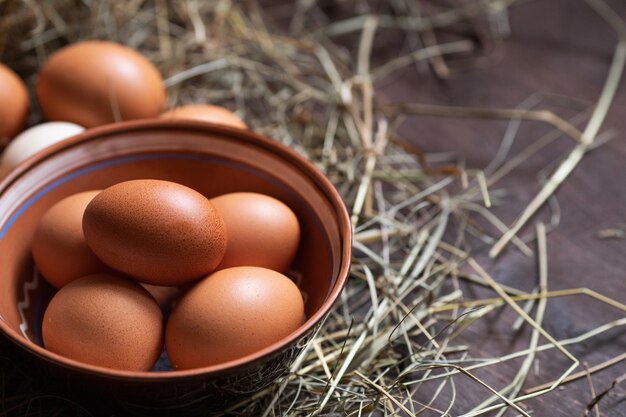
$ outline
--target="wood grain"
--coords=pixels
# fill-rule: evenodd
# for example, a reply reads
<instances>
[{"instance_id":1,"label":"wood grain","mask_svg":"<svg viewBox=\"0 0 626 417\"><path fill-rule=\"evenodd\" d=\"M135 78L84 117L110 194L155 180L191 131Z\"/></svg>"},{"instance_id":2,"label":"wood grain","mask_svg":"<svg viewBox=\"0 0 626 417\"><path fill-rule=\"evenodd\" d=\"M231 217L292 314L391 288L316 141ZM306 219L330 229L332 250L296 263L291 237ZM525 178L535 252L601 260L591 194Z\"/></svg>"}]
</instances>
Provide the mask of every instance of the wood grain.
<instances>
[{"instance_id":1,"label":"wood grain","mask_svg":"<svg viewBox=\"0 0 626 417\"><path fill-rule=\"evenodd\" d=\"M431 74L406 71L380 83L387 100L461 106L498 107L512 108L534 93L554 93L593 103L602 88L616 39L610 29L580 0L525 1L510 11L512 36L492 54L483 67L464 72L444 83L433 83ZM548 237L550 289L586 287L626 302L626 239L598 239L598 231L609 228L626 228L626 83L623 82L602 130L615 129L616 138L587 155L573 174L556 193L561 210L561 223ZM402 135L425 152L453 152L465 160L468 168L484 168L492 158L506 127L506 122L494 122L412 117L399 129ZM557 339L576 336L611 320L620 318L624 315L591 299L582 297L549 300L544 327ZM494 210L509 225L539 189L536 173L572 146L571 141L562 137L541 153L530 159L497 187L509 191ZM515 316L508 310L504 310L474 324L463 336L463 341L472 347L472 356L492 356L524 348L528 341L529 330L515 332L510 328ZM592 398L587 380L582 379L524 404L526 411L537 416L582 416ZM526 289L532 288L536 282L535 262L510 247L487 269L499 282ZM570 349L591 367L626 351L626 331L622 327ZM555 351L538 354L538 375L531 374L525 388L556 379L571 363ZM602 416L626 417L625 386L619 385L598 404ZM459 387L454 415L467 410L489 395L468 381ZM497 387L505 386L515 374L521 362L517 361L484 370L478 374ZM601 392L626 371L626 362L622 362L592 376L595 392ZM523 126L513 152L546 133L550 128L535 122ZM537 220L549 221L549 210L543 209L522 232L532 231ZM626 2L610 1L611 6L626 20ZM550 108L567 118L573 114Z\"/></svg>"}]
</instances>

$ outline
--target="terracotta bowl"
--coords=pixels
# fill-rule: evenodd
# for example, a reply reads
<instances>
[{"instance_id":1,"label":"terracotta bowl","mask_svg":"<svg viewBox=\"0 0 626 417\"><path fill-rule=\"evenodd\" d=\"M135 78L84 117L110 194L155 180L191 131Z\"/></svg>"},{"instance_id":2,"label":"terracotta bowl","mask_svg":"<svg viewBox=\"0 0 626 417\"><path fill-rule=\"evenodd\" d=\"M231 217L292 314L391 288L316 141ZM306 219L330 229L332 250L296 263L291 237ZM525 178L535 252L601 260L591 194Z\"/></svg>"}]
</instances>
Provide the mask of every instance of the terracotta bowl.
<instances>
[{"instance_id":1,"label":"terracotta bowl","mask_svg":"<svg viewBox=\"0 0 626 417\"><path fill-rule=\"evenodd\" d=\"M0 330L11 340L46 369L51 369L69 383L92 387L101 395L138 409L174 411L179 408L190 414L190 408L219 407L237 397L257 391L285 373L290 365L319 327L345 285L350 265L351 231L348 215L340 197L329 181L310 163L287 147L248 131L199 122L149 120L111 125L90 130L44 151L24 162L0 184L0 326ZM84 364L47 351L41 341L41 318L53 291L34 268L30 248L32 236L39 219L48 208L64 197L85 190L105 188L121 181L142 178L164 179L187 185L210 198L225 193L240 191L260 192L280 199L293 209L301 223L302 239L290 275L298 284L305 298L306 321L294 333L260 351L223 364L185 371L125 372Z\"/></svg>"}]
</instances>

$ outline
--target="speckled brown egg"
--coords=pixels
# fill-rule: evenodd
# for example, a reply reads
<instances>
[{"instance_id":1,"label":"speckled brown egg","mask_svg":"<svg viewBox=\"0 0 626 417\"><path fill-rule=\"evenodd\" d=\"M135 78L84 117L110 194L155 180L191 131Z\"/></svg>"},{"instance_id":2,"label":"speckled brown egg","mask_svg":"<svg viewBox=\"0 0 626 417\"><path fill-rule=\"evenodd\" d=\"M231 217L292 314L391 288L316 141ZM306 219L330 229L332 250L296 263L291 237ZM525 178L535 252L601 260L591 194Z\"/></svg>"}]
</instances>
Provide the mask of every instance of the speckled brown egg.
<instances>
[{"instance_id":1,"label":"speckled brown egg","mask_svg":"<svg viewBox=\"0 0 626 417\"><path fill-rule=\"evenodd\" d=\"M196 120L227 125L244 129L247 129L247 126L243 120L230 110L220 106L205 104L196 104L178 107L162 114L160 117L166 119L179 119Z\"/></svg>"},{"instance_id":2,"label":"speckled brown egg","mask_svg":"<svg viewBox=\"0 0 626 417\"><path fill-rule=\"evenodd\" d=\"M218 364L244 357L269 346L292 333L301 325L304 312L303 300L298 288L289 278L275 271L257 267L235 267L215 272L197 284L180 299L172 311L167 323L165 340L168 356L175 369L189 369Z\"/></svg>"},{"instance_id":3,"label":"speckled brown egg","mask_svg":"<svg viewBox=\"0 0 626 417\"><path fill-rule=\"evenodd\" d=\"M87 244L84 237L82 226L82 220L85 209L89 203L100 191L96 190L83 192L66 197L55 204L46 212L39 222L32 241L32 252L34 261L40 272L48 282L57 288L60 288L72 281L84 276L108 271L109 269L103 262L99 260Z\"/></svg>"},{"instance_id":4,"label":"speckled brown egg","mask_svg":"<svg viewBox=\"0 0 626 417\"><path fill-rule=\"evenodd\" d=\"M222 218L211 202L201 194L188 187L172 182L157 180L133 180L116 184L106 189L93 199L86 209L83 219L83 228L87 244L101 260L111 267L149 284L174 286L185 283L210 273L219 264L226 250L226 230Z\"/></svg>"},{"instance_id":5,"label":"speckled brown egg","mask_svg":"<svg viewBox=\"0 0 626 417\"><path fill-rule=\"evenodd\" d=\"M237 266L256 266L268 268L283 273L287 271L297 252L300 236L300 229L297 217L287 205L272 197L257 193L242 192L226 194L210 200L223 217L228 235L228 243L225 255L218 268L222 269Z\"/></svg>"},{"instance_id":6,"label":"speckled brown egg","mask_svg":"<svg viewBox=\"0 0 626 417\"><path fill-rule=\"evenodd\" d=\"M66 357L88 364L125 371L148 371L154 364L162 351L163 329L163 319L160 308L150 294L136 282L113 275L101 274L81 278L70 283L56 293L47 307L42 324L43 341L46 349Z\"/></svg>"},{"instance_id":7,"label":"speckled brown egg","mask_svg":"<svg viewBox=\"0 0 626 417\"><path fill-rule=\"evenodd\" d=\"M72 122L87 128L102 125L116 121L156 117L161 113L165 102L165 92L161 75L151 62L134 50L112 42L98 41L87 41L73 44L59 50L50 57L40 70L36 83L36 94L41 108L47 120L60 120Z\"/></svg>"},{"instance_id":8,"label":"speckled brown egg","mask_svg":"<svg viewBox=\"0 0 626 417\"><path fill-rule=\"evenodd\" d=\"M5 143L19 133L23 127L27 117L29 104L28 95L26 87L20 78L11 69L4 65L0 64L0 143Z\"/></svg>"}]
</instances>

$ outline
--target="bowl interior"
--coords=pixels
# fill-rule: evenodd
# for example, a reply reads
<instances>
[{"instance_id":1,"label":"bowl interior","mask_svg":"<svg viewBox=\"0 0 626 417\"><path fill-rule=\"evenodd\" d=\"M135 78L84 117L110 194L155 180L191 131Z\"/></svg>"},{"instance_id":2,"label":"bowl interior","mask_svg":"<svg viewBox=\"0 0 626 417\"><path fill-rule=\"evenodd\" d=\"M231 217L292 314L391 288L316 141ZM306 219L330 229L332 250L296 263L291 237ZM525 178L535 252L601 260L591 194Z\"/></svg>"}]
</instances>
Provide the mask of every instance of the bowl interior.
<instances>
[{"instance_id":1,"label":"bowl interior","mask_svg":"<svg viewBox=\"0 0 626 417\"><path fill-rule=\"evenodd\" d=\"M209 198L226 193L240 191L258 192L272 196L284 202L295 212L301 225L302 237L296 258L288 275L298 284L304 296L307 319L297 332L267 349L275 349L296 339L320 320L330 294L335 291L345 259L345 224L341 225L343 208L329 197L319 173L313 172L312 167L290 151L268 140L246 132L194 123L161 121L129 124L93 130L41 154L26 164L0 186L0 271L0 326L8 335L39 355L58 361L65 360L42 349L40 330L41 318L53 291L38 274L33 265L30 248L32 237L39 219L54 203L67 196L81 191L104 188L125 180L147 178L169 180L191 187ZM67 360L70 366L78 365Z\"/></svg>"}]
</instances>

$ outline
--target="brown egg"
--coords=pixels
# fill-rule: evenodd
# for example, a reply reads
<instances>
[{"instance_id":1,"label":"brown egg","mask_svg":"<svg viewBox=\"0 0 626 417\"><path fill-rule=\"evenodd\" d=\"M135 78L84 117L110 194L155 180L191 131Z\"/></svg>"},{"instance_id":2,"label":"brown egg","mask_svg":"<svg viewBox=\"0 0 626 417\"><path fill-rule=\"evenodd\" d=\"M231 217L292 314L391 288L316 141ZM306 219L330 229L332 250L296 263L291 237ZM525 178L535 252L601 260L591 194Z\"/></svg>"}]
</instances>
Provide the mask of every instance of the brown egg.
<instances>
[{"instance_id":1,"label":"brown egg","mask_svg":"<svg viewBox=\"0 0 626 417\"><path fill-rule=\"evenodd\" d=\"M175 369L188 369L213 365L237 359L258 351L280 340L295 331L302 323L304 308L302 297L296 285L287 277L279 273L268 269L256 267L235 267L215 272L200 282L182 297L173 309L167 324L165 340L168 356Z\"/></svg>"},{"instance_id":2,"label":"brown egg","mask_svg":"<svg viewBox=\"0 0 626 417\"><path fill-rule=\"evenodd\" d=\"M218 269L222 269L237 266L256 266L268 268L280 272L286 272L294 258L298 247L300 236L300 229L297 217L289 207L277 199L262 194L242 192L227 194L211 199L211 201L223 217L228 235L228 242L226 252Z\"/></svg>"},{"instance_id":3,"label":"brown egg","mask_svg":"<svg viewBox=\"0 0 626 417\"><path fill-rule=\"evenodd\" d=\"M9 68L4 65L0 64L0 143L5 143L19 133L23 127L27 117L29 104L28 95L26 87L20 78Z\"/></svg>"},{"instance_id":4,"label":"brown egg","mask_svg":"<svg viewBox=\"0 0 626 417\"><path fill-rule=\"evenodd\" d=\"M57 292L49 303L43 319L42 330L44 345L48 350L69 358L85 363L114 369L132 371L148 371L154 364L162 351L163 329L163 319L160 308L150 294L137 283L114 275L100 274L81 278L70 283Z\"/></svg>"},{"instance_id":5,"label":"brown egg","mask_svg":"<svg viewBox=\"0 0 626 417\"><path fill-rule=\"evenodd\" d=\"M244 129L247 129L247 125L234 113L226 108L214 105L204 104L197 104L178 107L164 113L159 117L167 119L183 119L196 120L227 125Z\"/></svg>"},{"instance_id":6,"label":"brown egg","mask_svg":"<svg viewBox=\"0 0 626 417\"><path fill-rule=\"evenodd\" d=\"M74 280L87 275L109 271L108 267L96 257L85 241L82 226L82 220L85 209L89 203L100 191L86 191L64 198L51 207L44 215L39 222L32 241L32 252L35 263L41 273L48 282L57 288L60 288Z\"/></svg>"},{"instance_id":7,"label":"brown egg","mask_svg":"<svg viewBox=\"0 0 626 417\"><path fill-rule=\"evenodd\" d=\"M161 76L157 69L144 57L132 49L112 42L96 41L86 41L67 46L54 53L42 67L37 77L36 88L37 97L44 115L50 120L62 120L76 123L87 128L102 125L116 121L156 117L162 111L165 101L165 93Z\"/></svg>"},{"instance_id":8,"label":"brown egg","mask_svg":"<svg viewBox=\"0 0 626 417\"><path fill-rule=\"evenodd\" d=\"M106 189L93 199L86 209L83 219L83 229L87 243L97 256L109 266L149 284L170 286L182 284L210 273L221 261L226 249L226 231L222 218L207 198L192 189L172 182L157 180L134 180L116 184Z\"/></svg>"},{"instance_id":9,"label":"brown egg","mask_svg":"<svg viewBox=\"0 0 626 417\"><path fill-rule=\"evenodd\" d=\"M161 308L168 309L171 307L181 293L181 291L178 287L174 286L159 286L143 283L139 284L148 291L157 302Z\"/></svg>"}]
</instances>

